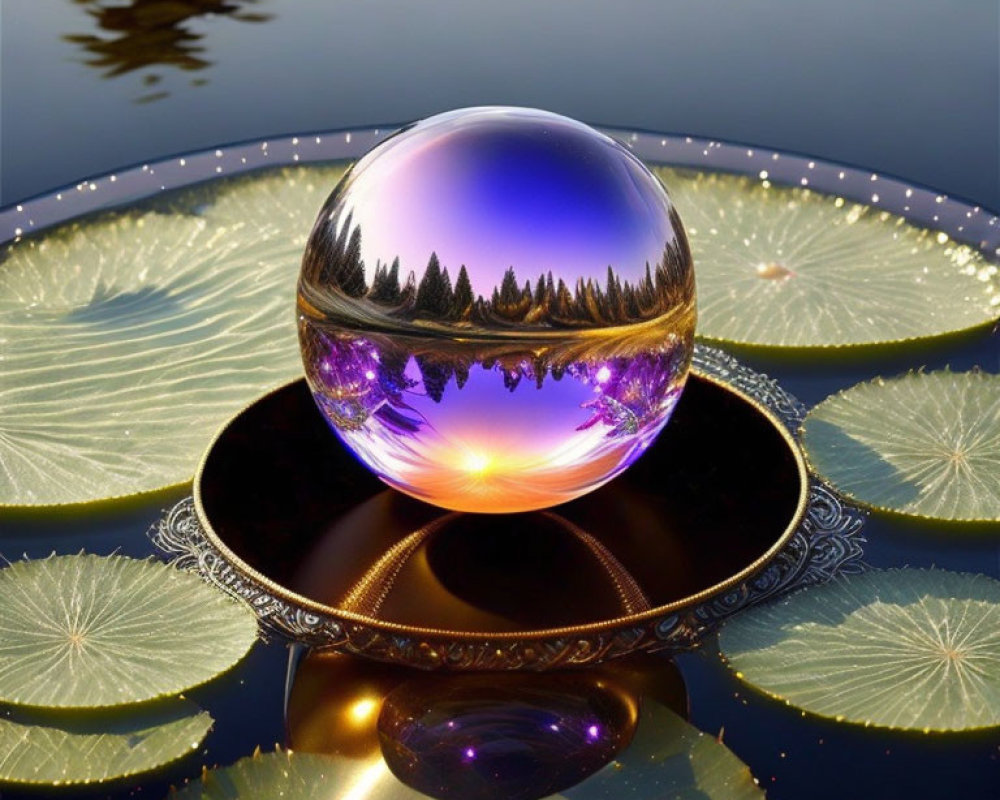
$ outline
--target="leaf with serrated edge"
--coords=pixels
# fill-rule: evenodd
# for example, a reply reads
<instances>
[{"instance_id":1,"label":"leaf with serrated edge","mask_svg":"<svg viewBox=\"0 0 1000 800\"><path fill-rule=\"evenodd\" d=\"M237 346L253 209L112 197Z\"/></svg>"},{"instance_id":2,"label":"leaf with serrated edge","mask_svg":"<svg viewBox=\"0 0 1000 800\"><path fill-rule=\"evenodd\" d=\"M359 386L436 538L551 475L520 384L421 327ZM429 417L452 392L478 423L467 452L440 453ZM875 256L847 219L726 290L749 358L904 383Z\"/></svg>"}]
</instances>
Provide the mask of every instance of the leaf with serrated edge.
<instances>
[{"instance_id":1,"label":"leaf with serrated edge","mask_svg":"<svg viewBox=\"0 0 1000 800\"><path fill-rule=\"evenodd\" d=\"M0 571L0 702L48 708L90 708L116 706L176 694L228 670L247 653L257 637L256 617L248 606L232 599L194 575L155 561L141 561L119 556L76 555L17 562Z\"/></svg>"},{"instance_id":2,"label":"leaf with serrated edge","mask_svg":"<svg viewBox=\"0 0 1000 800\"><path fill-rule=\"evenodd\" d=\"M687 230L696 267L699 337L718 342L774 348L826 348L893 343L943 335L984 326L1000 316L1000 287L996 267L973 248L952 241L946 234L917 227L884 210L797 187L766 186L764 181L733 175L658 168L657 172L667 187Z\"/></svg>"},{"instance_id":3,"label":"leaf with serrated edge","mask_svg":"<svg viewBox=\"0 0 1000 800\"><path fill-rule=\"evenodd\" d=\"M719 637L720 649L742 681L808 712L857 724L928 731L963 731L1000 725L1000 583L988 577L937 570L895 569L839 578L823 586L805 589L779 602L748 609L723 627Z\"/></svg>"},{"instance_id":4,"label":"leaf with serrated edge","mask_svg":"<svg viewBox=\"0 0 1000 800\"><path fill-rule=\"evenodd\" d=\"M420 800L426 796L406 786L393 775L380 757L363 760L279 751L245 758L228 767L205 771L199 780L193 781L170 795L175 800L242 800L252 798L281 798L285 800L312 800L316 798L378 797L382 800Z\"/></svg>"},{"instance_id":5,"label":"leaf with serrated edge","mask_svg":"<svg viewBox=\"0 0 1000 800\"><path fill-rule=\"evenodd\" d=\"M606 767L559 795L560 800L645 800L651 797L697 797L706 800L762 800L764 793L758 786L748 767L722 743L700 731L662 704L647 700L642 703L638 725L633 741Z\"/></svg>"},{"instance_id":6,"label":"leaf with serrated edge","mask_svg":"<svg viewBox=\"0 0 1000 800\"><path fill-rule=\"evenodd\" d=\"M0 335L4 356L0 396L0 506L38 506L81 503L148 492L189 481L210 436L229 417L260 394L297 376L301 371L294 317L295 284L304 245L319 207L344 170L339 167L287 168L184 191L176 201L159 200L155 210L134 208L72 223L9 245L0 264Z\"/></svg>"},{"instance_id":7,"label":"leaf with serrated edge","mask_svg":"<svg viewBox=\"0 0 1000 800\"><path fill-rule=\"evenodd\" d=\"M957 373L947 371L912 373L896 379L879 379L857 385L823 401L808 413L802 430L805 452L814 469L849 497L872 508L932 519L968 522L1000 521L1000 376L979 372Z\"/></svg>"},{"instance_id":8,"label":"leaf with serrated edge","mask_svg":"<svg viewBox=\"0 0 1000 800\"><path fill-rule=\"evenodd\" d=\"M212 726L212 717L188 701L179 700L155 709L138 709L112 716L107 715L88 720L64 719L26 722L0 718L0 783L57 786L98 783L127 777L150 771L180 759L198 747Z\"/></svg>"}]
</instances>

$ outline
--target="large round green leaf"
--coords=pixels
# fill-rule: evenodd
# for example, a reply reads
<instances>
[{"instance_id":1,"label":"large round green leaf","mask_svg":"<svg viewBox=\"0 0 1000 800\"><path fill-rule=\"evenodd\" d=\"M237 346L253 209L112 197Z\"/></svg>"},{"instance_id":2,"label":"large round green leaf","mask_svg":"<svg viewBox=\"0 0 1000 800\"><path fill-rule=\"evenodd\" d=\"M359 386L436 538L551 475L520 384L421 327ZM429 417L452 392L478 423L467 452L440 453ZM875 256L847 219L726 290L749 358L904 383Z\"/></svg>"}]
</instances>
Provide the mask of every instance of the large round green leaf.
<instances>
[{"instance_id":1,"label":"large round green leaf","mask_svg":"<svg viewBox=\"0 0 1000 800\"><path fill-rule=\"evenodd\" d=\"M722 743L698 730L664 705L647 700L643 704L636 734L629 746L604 768L559 796L568 800L646 800L650 798L687 798L705 800L761 800L765 796L747 766Z\"/></svg>"},{"instance_id":2,"label":"large round green leaf","mask_svg":"<svg viewBox=\"0 0 1000 800\"><path fill-rule=\"evenodd\" d=\"M301 371L294 325L295 282L304 245L317 210L342 173L342 167L283 169L189 190L148 210L134 209L76 222L9 245L0 264L0 342L3 352L3 379L0 383L0 505L28 506L77 503L145 492L188 481L211 435L229 417L263 391L295 377Z\"/></svg>"},{"instance_id":3,"label":"large round green leaf","mask_svg":"<svg viewBox=\"0 0 1000 800\"><path fill-rule=\"evenodd\" d=\"M382 800L419 800L426 797L400 782L390 771L382 758L360 760L320 755L279 751L262 755L258 753L242 759L229 767L204 771L200 780L193 781L171 795L176 800L247 800L261 798L281 798L285 800L347 800L351 798L378 798Z\"/></svg>"},{"instance_id":4,"label":"large round green leaf","mask_svg":"<svg viewBox=\"0 0 1000 800\"><path fill-rule=\"evenodd\" d=\"M909 374L900 378L862 383L823 401L809 412L803 426L803 443L814 468L850 497L871 507L917 516L956 521L1000 521L1000 376L980 372L958 373L941 371Z\"/></svg>"},{"instance_id":5,"label":"large round green leaf","mask_svg":"<svg viewBox=\"0 0 1000 800\"><path fill-rule=\"evenodd\" d=\"M936 570L896 569L870 572L804 590L776 603L752 608L725 625L719 635L720 649L740 678L759 689L808 712L853 723L929 731L966 730L1000 725L1000 583L987 577Z\"/></svg>"},{"instance_id":6,"label":"large round green leaf","mask_svg":"<svg viewBox=\"0 0 1000 800\"><path fill-rule=\"evenodd\" d=\"M689 236L696 266L699 320L698 335L705 339L744 345L789 348L820 348L878 344L930 337L982 326L1000 316L1000 288L997 281L997 267L972 248L952 242L946 234L917 227L884 210L799 188L772 187L768 181L717 173L691 172L662 168L658 171L672 195Z\"/></svg>"},{"instance_id":7,"label":"large round green leaf","mask_svg":"<svg viewBox=\"0 0 1000 800\"><path fill-rule=\"evenodd\" d=\"M113 716L104 715L83 720L72 718L27 722L0 718L0 783L58 786L98 783L127 777L152 770L177 760L198 747L212 726L212 717L187 701L174 701L166 706L153 709L133 710Z\"/></svg>"},{"instance_id":8,"label":"large round green leaf","mask_svg":"<svg viewBox=\"0 0 1000 800\"><path fill-rule=\"evenodd\" d=\"M57 708L89 708L121 705L171 695L205 682L233 666L247 653L257 637L256 617L247 605L233 600L194 575L154 561L140 561L118 556L77 555L18 562L0 571L0 701L13 704Z\"/></svg>"}]
</instances>

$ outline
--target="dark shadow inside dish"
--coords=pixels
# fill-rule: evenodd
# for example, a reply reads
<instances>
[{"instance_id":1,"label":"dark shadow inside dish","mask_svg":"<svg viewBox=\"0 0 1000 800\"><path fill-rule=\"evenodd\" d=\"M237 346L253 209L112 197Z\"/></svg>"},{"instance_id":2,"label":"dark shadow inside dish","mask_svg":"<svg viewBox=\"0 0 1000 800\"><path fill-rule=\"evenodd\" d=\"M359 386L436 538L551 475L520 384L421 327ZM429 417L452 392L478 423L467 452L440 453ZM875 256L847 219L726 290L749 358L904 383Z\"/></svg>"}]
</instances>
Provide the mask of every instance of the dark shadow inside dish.
<instances>
[{"instance_id":1,"label":"dark shadow inside dish","mask_svg":"<svg viewBox=\"0 0 1000 800\"><path fill-rule=\"evenodd\" d=\"M582 625L623 617L714 590L768 552L782 538L795 516L803 488L791 444L768 417L733 391L693 374L670 423L649 451L623 475L597 491L550 511L492 516L447 512L389 490L330 433L302 380L271 393L236 417L216 440L202 468L196 488L211 532L241 561L267 579L316 603L397 624L459 631L508 632Z\"/></svg>"}]
</instances>

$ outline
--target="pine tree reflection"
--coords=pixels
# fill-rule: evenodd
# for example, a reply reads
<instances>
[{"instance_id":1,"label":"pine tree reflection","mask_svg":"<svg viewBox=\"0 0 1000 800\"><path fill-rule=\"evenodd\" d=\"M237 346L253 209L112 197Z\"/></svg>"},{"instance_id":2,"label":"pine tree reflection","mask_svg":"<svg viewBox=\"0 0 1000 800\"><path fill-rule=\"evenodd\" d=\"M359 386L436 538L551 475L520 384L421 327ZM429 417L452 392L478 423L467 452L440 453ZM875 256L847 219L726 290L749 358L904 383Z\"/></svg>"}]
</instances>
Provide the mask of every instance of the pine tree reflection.
<instances>
[{"instance_id":1,"label":"pine tree reflection","mask_svg":"<svg viewBox=\"0 0 1000 800\"><path fill-rule=\"evenodd\" d=\"M448 267L432 252L421 275L411 271L402 279L399 257L388 266L380 262L375 265L371 286L366 283L366 265L361 257L362 229L347 216L337 235L313 236L304 258L300 290L315 308L342 307L344 298L354 299L353 309L369 315L368 324L381 320L393 328L392 322L431 321L466 324L471 328L494 329L536 327L572 329L628 325L675 313L693 313L694 279L682 226L671 208L671 221L678 238L665 244L659 263L645 265L645 274L634 283L619 278L613 265L608 266L604 285L590 278L578 278L572 289L561 278L556 282L551 271L520 283L514 266L508 267L500 283L487 297L474 295L466 266L461 264L453 287Z\"/></svg>"}]
</instances>

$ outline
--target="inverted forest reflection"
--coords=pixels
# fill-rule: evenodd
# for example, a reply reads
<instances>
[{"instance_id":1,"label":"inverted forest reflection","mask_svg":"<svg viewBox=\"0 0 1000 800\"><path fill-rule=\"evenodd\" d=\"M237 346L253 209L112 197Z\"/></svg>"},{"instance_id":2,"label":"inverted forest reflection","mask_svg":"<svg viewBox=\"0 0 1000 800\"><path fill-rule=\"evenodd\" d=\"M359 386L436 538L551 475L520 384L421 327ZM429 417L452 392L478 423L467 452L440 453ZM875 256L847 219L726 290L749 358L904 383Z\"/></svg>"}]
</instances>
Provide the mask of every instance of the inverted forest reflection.
<instances>
[{"instance_id":1,"label":"inverted forest reflection","mask_svg":"<svg viewBox=\"0 0 1000 800\"><path fill-rule=\"evenodd\" d=\"M193 23L210 16L224 16L238 21L260 23L272 19L272 14L249 11L259 0L134 0L124 5L110 5L99 0L73 0L76 4L85 7L88 15L104 35L89 33L66 34L62 38L66 41L79 45L85 54L83 63L100 70L104 78L114 78L145 69L150 69L142 78L143 86L153 89L133 102L151 102L168 96L169 92L156 89L163 79L163 68L193 72L203 70L211 66L204 35L194 29ZM208 82L203 77L191 80L191 85L196 86Z\"/></svg>"},{"instance_id":2,"label":"inverted forest reflection","mask_svg":"<svg viewBox=\"0 0 1000 800\"><path fill-rule=\"evenodd\" d=\"M610 265L604 283L580 276L572 290L550 271L523 282L511 265L497 286L474 286L465 264L458 265L456 282L434 252L420 274L403 270L399 258L369 266L362 260L362 230L348 217L338 231L324 222L314 231L304 256L298 296L300 340L307 378L317 403L332 428L388 485L444 508L475 512L526 511L564 503L601 485L626 469L653 441L667 421L682 390L690 363L695 314L693 275L685 241L668 241L657 265L646 264L636 281L621 280Z\"/></svg>"}]
</instances>

